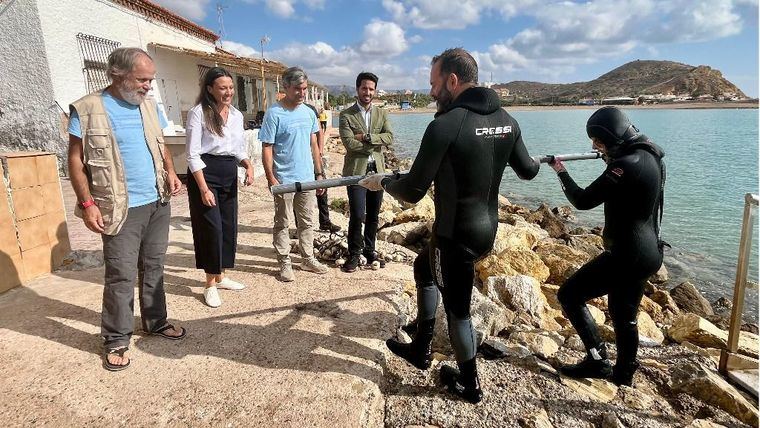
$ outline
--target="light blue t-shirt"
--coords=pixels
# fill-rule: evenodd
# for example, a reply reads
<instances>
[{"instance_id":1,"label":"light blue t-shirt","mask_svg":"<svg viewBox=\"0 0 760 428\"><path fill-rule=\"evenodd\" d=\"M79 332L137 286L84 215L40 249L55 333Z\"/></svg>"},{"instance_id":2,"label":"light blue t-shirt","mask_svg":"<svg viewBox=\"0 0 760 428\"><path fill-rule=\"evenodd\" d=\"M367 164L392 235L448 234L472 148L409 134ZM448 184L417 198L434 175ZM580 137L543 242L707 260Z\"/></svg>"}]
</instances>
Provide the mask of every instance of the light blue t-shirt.
<instances>
[{"instance_id":1,"label":"light blue t-shirt","mask_svg":"<svg viewBox=\"0 0 760 428\"><path fill-rule=\"evenodd\" d=\"M129 203L128 208L142 206L156 201L159 196L156 184L156 176L152 157L146 141L139 107L115 98L105 90L102 97L104 105L111 124L111 128L114 134L124 166ZM68 130L69 134L81 138L81 126L78 114L75 110L71 112ZM159 121L162 128L168 126L165 118L159 113Z\"/></svg>"},{"instance_id":2,"label":"light blue t-shirt","mask_svg":"<svg viewBox=\"0 0 760 428\"><path fill-rule=\"evenodd\" d=\"M319 131L317 117L311 109L301 103L293 110L288 110L279 103L275 103L265 113L259 135L259 139L264 143L273 144L273 172L278 181L282 184L314 180L314 170L310 139L312 134Z\"/></svg>"}]
</instances>

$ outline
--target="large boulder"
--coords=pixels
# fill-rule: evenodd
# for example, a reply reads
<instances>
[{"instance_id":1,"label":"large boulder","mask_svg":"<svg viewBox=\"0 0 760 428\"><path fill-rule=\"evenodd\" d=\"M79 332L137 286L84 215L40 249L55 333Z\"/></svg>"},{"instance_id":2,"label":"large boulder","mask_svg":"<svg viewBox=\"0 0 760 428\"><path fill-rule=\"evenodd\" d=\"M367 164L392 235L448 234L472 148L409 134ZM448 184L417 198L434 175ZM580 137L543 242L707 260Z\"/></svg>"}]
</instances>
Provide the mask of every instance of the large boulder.
<instances>
[{"instance_id":1,"label":"large boulder","mask_svg":"<svg viewBox=\"0 0 760 428\"><path fill-rule=\"evenodd\" d=\"M536 319L540 319L544 313L547 305L546 299L541 290L541 286L535 278L523 275L517 275L513 276L494 276L487 278L483 285L484 294L503 303L505 306L517 312L527 313Z\"/></svg>"},{"instance_id":2,"label":"large boulder","mask_svg":"<svg viewBox=\"0 0 760 428\"><path fill-rule=\"evenodd\" d=\"M674 341L680 343L687 341L704 348L724 348L727 346L728 332L720 329L707 320L693 313L686 313L679 316L667 330L668 336ZM758 335L747 332L740 332L739 341L739 353L750 356L754 358L758 358Z\"/></svg>"},{"instance_id":3,"label":"large boulder","mask_svg":"<svg viewBox=\"0 0 760 428\"><path fill-rule=\"evenodd\" d=\"M708 404L722 409L743 422L752 426L758 426L759 418L758 409L740 393L717 373L693 361L687 361L676 366L671 373L671 388L677 392L682 392L699 399Z\"/></svg>"},{"instance_id":4,"label":"large boulder","mask_svg":"<svg viewBox=\"0 0 760 428\"><path fill-rule=\"evenodd\" d=\"M476 335L476 345L480 345L488 336L495 336L511 324L514 318L514 314L509 310L498 304L482 294L476 287L473 287L471 295L471 310L470 310L472 322ZM449 339L447 320L443 305L439 305L436 314L436 323L433 344L433 350L446 354L450 354L452 350Z\"/></svg>"},{"instance_id":5,"label":"large boulder","mask_svg":"<svg viewBox=\"0 0 760 428\"><path fill-rule=\"evenodd\" d=\"M584 264L589 260L588 255L580 251L574 249L566 245L550 241L543 241L536 246L536 251L544 263L549 269L550 274L547 281L556 284L562 284Z\"/></svg>"},{"instance_id":6,"label":"large boulder","mask_svg":"<svg viewBox=\"0 0 760 428\"><path fill-rule=\"evenodd\" d=\"M530 250L519 247L511 247L497 254L493 254L488 256L476 264L476 269L479 278L483 283L491 276L511 276L520 274L531 276L543 283L549 276L549 270L536 253Z\"/></svg>"},{"instance_id":7,"label":"large boulder","mask_svg":"<svg viewBox=\"0 0 760 428\"><path fill-rule=\"evenodd\" d=\"M404 210L396 215L395 222L399 224L408 222L429 221L434 220L435 216L435 208L433 199L430 196L426 195L412 207Z\"/></svg>"},{"instance_id":8,"label":"large boulder","mask_svg":"<svg viewBox=\"0 0 760 428\"><path fill-rule=\"evenodd\" d=\"M690 282L686 281L673 288L670 292L670 294L678 306L682 311L689 312L705 317L714 315L714 312L708 300L702 296L700 292Z\"/></svg>"},{"instance_id":9,"label":"large boulder","mask_svg":"<svg viewBox=\"0 0 760 428\"><path fill-rule=\"evenodd\" d=\"M664 335L651 318L646 312L642 311L638 312L637 320L640 346L651 347L658 346L662 344L664 340Z\"/></svg>"},{"instance_id":10,"label":"large boulder","mask_svg":"<svg viewBox=\"0 0 760 428\"><path fill-rule=\"evenodd\" d=\"M602 237L594 234L582 234L578 235L570 235L570 236L567 242L570 247L586 254L589 259L593 258L601 254L604 250Z\"/></svg>"},{"instance_id":11,"label":"large boulder","mask_svg":"<svg viewBox=\"0 0 760 428\"><path fill-rule=\"evenodd\" d=\"M429 226L428 226L427 222L411 222L409 223L404 223L384 228L378 231L377 235L377 239L400 245L413 245L419 241L430 236Z\"/></svg>"}]
</instances>

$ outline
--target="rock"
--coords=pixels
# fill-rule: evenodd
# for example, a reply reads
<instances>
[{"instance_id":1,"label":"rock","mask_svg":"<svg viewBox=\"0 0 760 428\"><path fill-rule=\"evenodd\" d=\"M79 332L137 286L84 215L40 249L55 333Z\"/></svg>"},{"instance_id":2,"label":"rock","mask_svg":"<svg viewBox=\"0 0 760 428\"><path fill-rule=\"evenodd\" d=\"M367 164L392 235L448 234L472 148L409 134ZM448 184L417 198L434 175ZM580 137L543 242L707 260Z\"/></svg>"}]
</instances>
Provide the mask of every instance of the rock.
<instances>
[{"instance_id":1,"label":"rock","mask_svg":"<svg viewBox=\"0 0 760 428\"><path fill-rule=\"evenodd\" d=\"M670 292L670 294L680 309L685 312L690 312L703 317L714 315L714 312L710 304L690 282L686 281L673 288Z\"/></svg>"},{"instance_id":2,"label":"rock","mask_svg":"<svg viewBox=\"0 0 760 428\"><path fill-rule=\"evenodd\" d=\"M649 279L652 283L657 284L662 284L668 281L669 278L668 271L664 263L663 263L656 273L652 275Z\"/></svg>"},{"instance_id":3,"label":"rock","mask_svg":"<svg viewBox=\"0 0 760 428\"><path fill-rule=\"evenodd\" d=\"M560 218L565 221L574 221L575 217L573 213L573 207L566 205L560 206L552 208L551 212L556 216Z\"/></svg>"},{"instance_id":4,"label":"rock","mask_svg":"<svg viewBox=\"0 0 760 428\"><path fill-rule=\"evenodd\" d=\"M680 343L688 341L697 345L703 348L724 348L727 346L728 332L720 329L705 319L695 314L687 313L678 317L673 324L667 331L668 336L674 341ZM758 359L758 336L747 332L740 332L739 343L739 353Z\"/></svg>"},{"instance_id":5,"label":"rock","mask_svg":"<svg viewBox=\"0 0 760 428\"><path fill-rule=\"evenodd\" d=\"M640 346L649 347L661 346L665 337L661 330L657 326L652 319L646 312L640 311L637 317L638 330L639 334Z\"/></svg>"},{"instance_id":6,"label":"rock","mask_svg":"<svg viewBox=\"0 0 760 428\"><path fill-rule=\"evenodd\" d=\"M650 299L658 304L662 309L671 311L676 314L680 314L680 309L677 304L668 291L664 290L656 290L652 295L651 293Z\"/></svg>"},{"instance_id":7,"label":"rock","mask_svg":"<svg viewBox=\"0 0 760 428\"><path fill-rule=\"evenodd\" d=\"M410 222L429 221L434 220L435 216L435 208L433 199L428 195L426 195L411 208L402 211L396 215L395 222L399 224Z\"/></svg>"},{"instance_id":8,"label":"rock","mask_svg":"<svg viewBox=\"0 0 760 428\"><path fill-rule=\"evenodd\" d=\"M623 402L627 407L638 410L648 410L654 403L654 398L640 390L626 386L621 386L619 390Z\"/></svg>"},{"instance_id":9,"label":"rock","mask_svg":"<svg viewBox=\"0 0 760 428\"><path fill-rule=\"evenodd\" d=\"M604 251L603 242L601 236L585 233L581 234L576 234L569 236L568 245L572 248L586 254L589 260L599 255Z\"/></svg>"},{"instance_id":10,"label":"rock","mask_svg":"<svg viewBox=\"0 0 760 428\"><path fill-rule=\"evenodd\" d=\"M595 321L597 325L602 325L605 323L606 319L605 313L603 311L592 305L587 305L587 306L592 317Z\"/></svg>"},{"instance_id":11,"label":"rock","mask_svg":"<svg viewBox=\"0 0 760 428\"><path fill-rule=\"evenodd\" d=\"M538 411L526 417L520 418L519 423L520 426L526 428L554 428L550 421L547 413L544 408L540 408Z\"/></svg>"},{"instance_id":12,"label":"rock","mask_svg":"<svg viewBox=\"0 0 760 428\"><path fill-rule=\"evenodd\" d=\"M627 428L619 419L615 413L611 412L608 412L603 415L601 425L600 423L601 428Z\"/></svg>"},{"instance_id":13,"label":"rock","mask_svg":"<svg viewBox=\"0 0 760 428\"><path fill-rule=\"evenodd\" d=\"M648 297L643 295L640 305L640 310L646 313L656 322L663 322L663 314L661 306Z\"/></svg>"},{"instance_id":14,"label":"rock","mask_svg":"<svg viewBox=\"0 0 760 428\"><path fill-rule=\"evenodd\" d=\"M514 333L509 336L510 341L527 347L533 354L545 359L555 354L563 343L563 339L561 338L553 337L546 333L533 331L535 332L518 332Z\"/></svg>"},{"instance_id":15,"label":"rock","mask_svg":"<svg viewBox=\"0 0 760 428\"><path fill-rule=\"evenodd\" d=\"M398 200L397 200L391 195L387 192L384 192L383 197L381 204L381 211L389 211L395 214L400 213L403 209L400 204Z\"/></svg>"},{"instance_id":16,"label":"rock","mask_svg":"<svg viewBox=\"0 0 760 428\"><path fill-rule=\"evenodd\" d=\"M377 235L377 239L382 240L399 245L413 245L422 239L429 237L430 233L426 222L408 222L384 228L378 231Z\"/></svg>"},{"instance_id":17,"label":"rock","mask_svg":"<svg viewBox=\"0 0 760 428\"><path fill-rule=\"evenodd\" d=\"M495 255L490 255L480 261L476 265L476 269L479 279L484 282L491 276L511 276L519 274L531 276L543 283L549 276L549 270L537 254L529 250L517 247L513 247L505 250Z\"/></svg>"},{"instance_id":18,"label":"rock","mask_svg":"<svg viewBox=\"0 0 760 428\"><path fill-rule=\"evenodd\" d=\"M547 305L546 299L537 280L533 277L522 275L517 275L513 276L492 276L487 278L483 285L484 294L490 297L495 297L507 307L517 312L523 312L527 313L536 319L541 318Z\"/></svg>"},{"instance_id":19,"label":"rock","mask_svg":"<svg viewBox=\"0 0 760 428\"><path fill-rule=\"evenodd\" d=\"M725 426L703 419L694 419L690 424L685 427L687 428L725 428Z\"/></svg>"},{"instance_id":20,"label":"rock","mask_svg":"<svg viewBox=\"0 0 760 428\"><path fill-rule=\"evenodd\" d=\"M495 336L509 325L514 320L514 314L510 311L500 306L485 296L474 286L471 295L471 316L472 322L476 335L476 345L480 345L484 340L490 336ZM445 311L443 309L443 305L439 305L436 312L436 323L433 344L433 350L447 354L451 352L451 347L449 341L447 322Z\"/></svg>"},{"instance_id":21,"label":"rock","mask_svg":"<svg viewBox=\"0 0 760 428\"><path fill-rule=\"evenodd\" d=\"M521 247L527 249L532 249L538 241L545 237L539 231L540 229L526 223L516 226L505 223L499 223L494 243L491 254L497 254L508 248L515 247Z\"/></svg>"},{"instance_id":22,"label":"rock","mask_svg":"<svg viewBox=\"0 0 760 428\"><path fill-rule=\"evenodd\" d=\"M568 387L583 396L605 403L610 402L617 394L618 388L613 383L599 379L574 379L562 376L560 378L562 384Z\"/></svg>"},{"instance_id":23,"label":"rock","mask_svg":"<svg viewBox=\"0 0 760 428\"><path fill-rule=\"evenodd\" d=\"M575 351L584 352L586 351L585 347L579 335L578 334L574 334L565 340L564 346Z\"/></svg>"},{"instance_id":24,"label":"rock","mask_svg":"<svg viewBox=\"0 0 760 428\"><path fill-rule=\"evenodd\" d=\"M396 215L393 211L389 210L385 210L380 212L378 216L378 228L383 228L384 226L393 224Z\"/></svg>"},{"instance_id":25,"label":"rock","mask_svg":"<svg viewBox=\"0 0 760 428\"><path fill-rule=\"evenodd\" d=\"M701 400L707 404L715 406L734 416L743 422L752 426L757 426L760 421L757 408L717 373L694 362L688 361L680 364L672 370L670 383L673 390L677 392L683 392Z\"/></svg>"},{"instance_id":26,"label":"rock","mask_svg":"<svg viewBox=\"0 0 760 428\"><path fill-rule=\"evenodd\" d=\"M565 245L544 241L537 245L536 250L541 259L548 268L550 273L547 281L556 284L562 284L584 264L589 260L588 255Z\"/></svg>"}]
</instances>

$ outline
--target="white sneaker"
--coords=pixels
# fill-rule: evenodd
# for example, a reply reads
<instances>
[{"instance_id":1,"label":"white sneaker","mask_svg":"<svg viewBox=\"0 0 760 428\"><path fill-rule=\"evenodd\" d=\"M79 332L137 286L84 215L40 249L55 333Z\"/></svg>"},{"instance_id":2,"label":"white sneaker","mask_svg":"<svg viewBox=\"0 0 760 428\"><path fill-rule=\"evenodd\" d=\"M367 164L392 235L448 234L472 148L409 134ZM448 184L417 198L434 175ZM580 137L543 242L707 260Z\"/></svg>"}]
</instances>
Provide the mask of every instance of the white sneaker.
<instances>
[{"instance_id":1,"label":"white sneaker","mask_svg":"<svg viewBox=\"0 0 760 428\"><path fill-rule=\"evenodd\" d=\"M246 287L245 285L238 282L232 280L227 277L224 277L221 282L216 282L216 287L222 289L239 291L245 289Z\"/></svg>"},{"instance_id":2,"label":"white sneaker","mask_svg":"<svg viewBox=\"0 0 760 428\"><path fill-rule=\"evenodd\" d=\"M319 274L324 274L328 272L328 268L324 265L319 262L316 258L313 257L306 259L302 262L301 267L303 270Z\"/></svg>"},{"instance_id":3,"label":"white sneaker","mask_svg":"<svg viewBox=\"0 0 760 428\"><path fill-rule=\"evenodd\" d=\"M216 286L211 286L204 289L204 295L205 303L209 306L213 308L219 307L221 304L221 300L219 296L218 291Z\"/></svg>"}]
</instances>

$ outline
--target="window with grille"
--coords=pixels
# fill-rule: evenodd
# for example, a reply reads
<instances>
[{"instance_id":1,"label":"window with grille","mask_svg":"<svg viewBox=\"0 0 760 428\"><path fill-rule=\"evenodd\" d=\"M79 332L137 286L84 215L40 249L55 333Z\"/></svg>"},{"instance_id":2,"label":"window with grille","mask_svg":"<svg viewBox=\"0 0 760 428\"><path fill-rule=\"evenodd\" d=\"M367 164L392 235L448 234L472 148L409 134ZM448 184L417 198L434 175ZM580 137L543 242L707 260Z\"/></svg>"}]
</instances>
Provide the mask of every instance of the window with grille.
<instances>
[{"instance_id":1,"label":"window with grille","mask_svg":"<svg viewBox=\"0 0 760 428\"><path fill-rule=\"evenodd\" d=\"M117 48L122 44L122 43L82 33L78 33L76 37L78 42L83 62L83 73L87 84L88 92L94 92L103 89L108 86L110 82L106 73L107 69L108 56Z\"/></svg>"}]
</instances>

